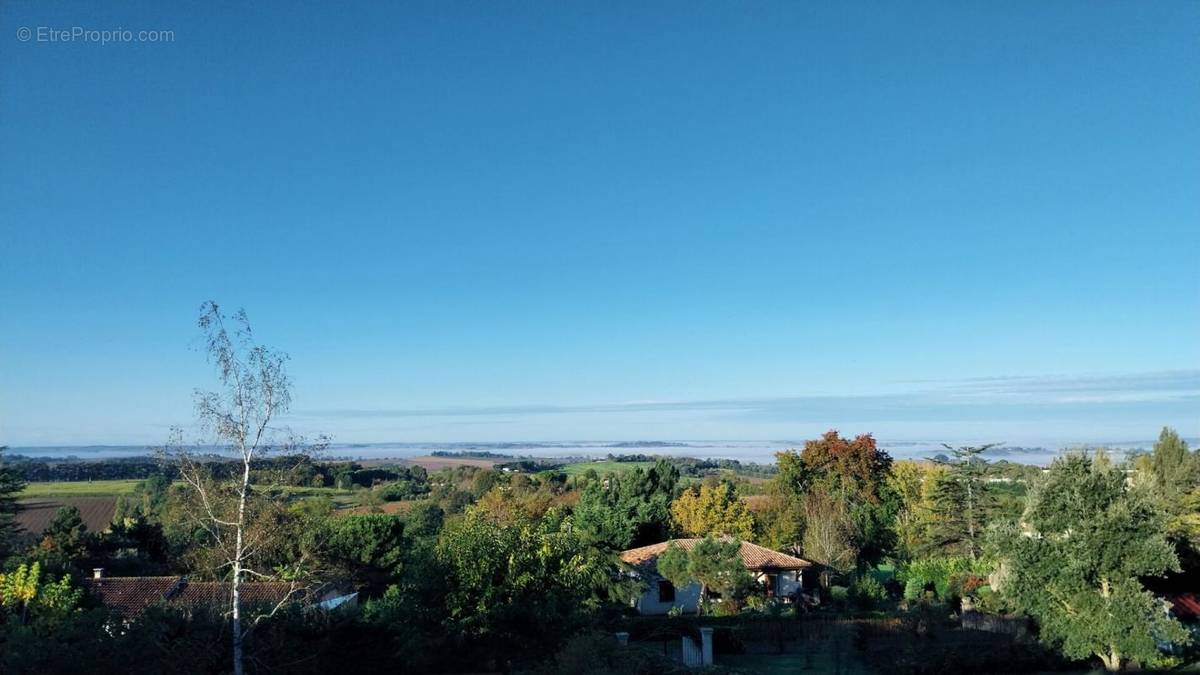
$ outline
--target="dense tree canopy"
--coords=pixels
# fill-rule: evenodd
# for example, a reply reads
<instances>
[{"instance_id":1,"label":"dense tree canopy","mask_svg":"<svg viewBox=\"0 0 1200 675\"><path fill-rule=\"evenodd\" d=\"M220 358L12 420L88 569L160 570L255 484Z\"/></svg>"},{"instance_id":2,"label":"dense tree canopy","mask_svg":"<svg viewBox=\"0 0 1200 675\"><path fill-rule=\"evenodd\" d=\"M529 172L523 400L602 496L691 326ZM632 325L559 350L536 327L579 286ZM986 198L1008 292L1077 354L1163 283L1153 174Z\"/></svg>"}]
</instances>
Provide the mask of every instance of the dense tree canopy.
<instances>
[{"instance_id":1,"label":"dense tree canopy","mask_svg":"<svg viewBox=\"0 0 1200 675\"><path fill-rule=\"evenodd\" d=\"M399 517L381 514L364 514L325 520L321 527L315 531L313 545L317 547L316 556L329 576L359 583L367 593L382 592L391 580L400 574L407 543L404 537L404 523Z\"/></svg>"},{"instance_id":2,"label":"dense tree canopy","mask_svg":"<svg viewBox=\"0 0 1200 675\"><path fill-rule=\"evenodd\" d=\"M574 523L589 541L612 550L618 550L663 541L669 537L672 523L670 508L679 479L679 469L660 459L654 466L644 470L639 468L619 474L612 474L601 480L591 481L581 495L574 511Z\"/></svg>"},{"instance_id":3,"label":"dense tree canopy","mask_svg":"<svg viewBox=\"0 0 1200 675\"><path fill-rule=\"evenodd\" d=\"M895 536L894 521L900 502L888 482L892 461L889 455L878 448L875 439L868 434L849 439L843 438L835 431L830 431L817 440L808 441L800 453L791 450L777 454L779 471L775 479L777 498L787 502L792 509L801 508L812 510L813 504L811 500L805 505L806 496L819 495L821 500L844 503L851 525L851 544L856 553L858 563L874 563L892 550Z\"/></svg>"},{"instance_id":4,"label":"dense tree canopy","mask_svg":"<svg viewBox=\"0 0 1200 675\"><path fill-rule=\"evenodd\" d=\"M543 662L549 668L592 658L571 652L589 641L571 638L601 625L608 636L629 606L636 581L621 575L614 551L686 534L705 538L690 549L670 545L658 560L658 573L682 587L695 582L703 587L705 613L762 616L790 611L752 583L729 534L818 562L822 585L805 584L807 593L821 596L818 613L870 607L901 618L954 616L960 597L989 612L1025 611L1037 620L1041 637L1072 658L1095 653L1109 663L1155 663L1160 645L1181 635L1139 583L1173 566L1167 553L1188 548L1188 523L1200 523L1200 488L1188 468L1194 459L1177 435L1165 432L1155 452L1127 465L1115 454L1078 475L1056 466L1022 510L1024 531L997 524L1027 501L1025 486L1041 480L1041 469L1008 462L984 463L972 451L948 461L891 461L867 435L847 440L832 432L796 451L783 453L769 483L750 482L717 462L690 462L685 477L671 458L611 472L505 471L462 465L429 472L344 462L259 466L253 476L299 482L297 490L255 486L253 524L246 530L260 568L315 587L329 580L350 584L360 592L361 608L331 615L288 609L246 636L248 662L272 665L301 654L305 673L340 667L407 672L522 671ZM100 565L114 576L180 574L196 580L220 579L224 573L207 529L196 525L197 495L157 473L120 500L112 527L87 533L77 513L65 509L38 541L6 562L12 588L45 588L44 599L30 602L27 622L11 609L0 612L0 668L10 672L69 672L75 663L55 654L81 653L97 672L123 672L130 653L143 655L140 672L206 673L227 670L228 619L218 611L150 609L118 636L104 632L112 617L59 572L78 578ZM867 566L885 554L895 566L895 584ZM991 524L995 544L979 554L977 537ZM302 486L341 482L349 487L332 494ZM596 653L597 663L624 664L623 659ZM187 653L186 665L156 655Z\"/></svg>"},{"instance_id":5,"label":"dense tree canopy","mask_svg":"<svg viewBox=\"0 0 1200 675\"><path fill-rule=\"evenodd\" d=\"M1149 666L1159 657L1156 640L1185 642L1188 634L1168 615L1162 602L1144 589L1139 579L1178 569L1178 560L1150 495L1141 488L1128 486L1122 471L1097 467L1087 456L1073 456L1055 461L1049 473L1031 495L1020 529L1015 525L996 533L996 553L1006 573L1002 587L1004 593L1038 621L1041 639L1060 647L1071 658L1098 656L1109 670L1116 670L1132 660Z\"/></svg>"},{"instance_id":6,"label":"dense tree canopy","mask_svg":"<svg viewBox=\"0 0 1200 675\"><path fill-rule=\"evenodd\" d=\"M444 589L447 627L456 633L493 643L513 641L533 649L540 641L567 634L579 627L586 611L597 606L609 590L612 583L608 558L573 534L559 529L552 523L539 523L521 518L503 523L495 521L486 510L472 506L463 518L447 526L438 543L436 554L448 574Z\"/></svg>"}]
</instances>

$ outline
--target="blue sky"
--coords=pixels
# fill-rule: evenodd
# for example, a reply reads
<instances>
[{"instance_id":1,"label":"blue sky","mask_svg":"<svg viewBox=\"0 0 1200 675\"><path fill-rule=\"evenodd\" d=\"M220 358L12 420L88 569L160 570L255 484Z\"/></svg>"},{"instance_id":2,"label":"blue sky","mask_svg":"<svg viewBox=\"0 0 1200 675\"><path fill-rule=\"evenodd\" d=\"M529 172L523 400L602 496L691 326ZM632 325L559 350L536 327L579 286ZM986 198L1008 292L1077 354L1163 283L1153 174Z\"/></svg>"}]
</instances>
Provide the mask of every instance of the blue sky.
<instances>
[{"instance_id":1,"label":"blue sky","mask_svg":"<svg viewBox=\"0 0 1200 675\"><path fill-rule=\"evenodd\" d=\"M863 3L359 3L78 3L8 0L0 15L0 444L159 443L170 425L189 421L192 389L212 382L196 343L196 309L206 298L248 309L260 338L293 356L296 427L345 441L804 438L831 427L888 438L1057 442L1149 439L1166 423L1194 436L1200 429L1200 9L1195 2ZM174 31L168 43L46 42L37 30L73 28Z\"/></svg>"}]
</instances>

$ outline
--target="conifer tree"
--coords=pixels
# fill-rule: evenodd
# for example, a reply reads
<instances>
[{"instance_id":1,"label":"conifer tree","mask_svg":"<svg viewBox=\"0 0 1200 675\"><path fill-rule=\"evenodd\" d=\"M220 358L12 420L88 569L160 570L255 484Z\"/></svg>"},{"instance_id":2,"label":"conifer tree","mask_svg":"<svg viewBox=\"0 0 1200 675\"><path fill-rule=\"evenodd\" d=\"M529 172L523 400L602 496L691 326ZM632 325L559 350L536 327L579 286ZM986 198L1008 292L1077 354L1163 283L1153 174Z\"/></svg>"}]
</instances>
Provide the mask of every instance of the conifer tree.
<instances>
[{"instance_id":1,"label":"conifer tree","mask_svg":"<svg viewBox=\"0 0 1200 675\"><path fill-rule=\"evenodd\" d=\"M25 486L24 482L16 471L4 461L4 453L8 447L0 445L0 561L10 554L15 541L17 526L15 522L15 514L18 508L16 499Z\"/></svg>"}]
</instances>

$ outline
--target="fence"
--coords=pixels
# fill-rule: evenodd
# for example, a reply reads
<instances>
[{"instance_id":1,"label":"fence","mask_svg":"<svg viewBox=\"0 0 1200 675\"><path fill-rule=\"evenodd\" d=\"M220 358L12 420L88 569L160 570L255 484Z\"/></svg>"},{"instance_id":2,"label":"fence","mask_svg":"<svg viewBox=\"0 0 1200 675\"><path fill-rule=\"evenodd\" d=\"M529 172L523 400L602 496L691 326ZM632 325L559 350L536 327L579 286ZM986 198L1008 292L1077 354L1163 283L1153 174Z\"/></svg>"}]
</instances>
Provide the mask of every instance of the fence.
<instances>
[{"instance_id":1,"label":"fence","mask_svg":"<svg viewBox=\"0 0 1200 675\"><path fill-rule=\"evenodd\" d=\"M798 617L761 617L757 616L641 618L629 622L625 629L631 633L631 643L689 665L696 661L695 650L689 650L689 644L701 647L700 629L711 626L714 660L718 666L726 659L773 658L813 664L819 670L847 673L884 672L935 672L942 666L953 671L964 667L973 672L1015 672L1044 665L1052 667L1061 662L1031 641L1022 619L968 614L962 625L939 611L892 616L811 615Z\"/></svg>"}]
</instances>

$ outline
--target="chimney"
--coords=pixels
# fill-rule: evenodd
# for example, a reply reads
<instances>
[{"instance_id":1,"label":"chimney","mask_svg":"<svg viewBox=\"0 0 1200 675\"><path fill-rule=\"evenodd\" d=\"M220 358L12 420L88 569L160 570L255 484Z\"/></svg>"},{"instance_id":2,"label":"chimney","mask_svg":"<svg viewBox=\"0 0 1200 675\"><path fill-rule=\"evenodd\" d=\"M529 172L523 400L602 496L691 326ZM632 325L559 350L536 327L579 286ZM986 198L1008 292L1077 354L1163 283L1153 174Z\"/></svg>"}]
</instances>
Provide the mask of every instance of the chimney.
<instances>
[{"instance_id":1,"label":"chimney","mask_svg":"<svg viewBox=\"0 0 1200 675\"><path fill-rule=\"evenodd\" d=\"M103 579L104 568L99 567L93 569L93 580L98 581Z\"/></svg>"}]
</instances>

